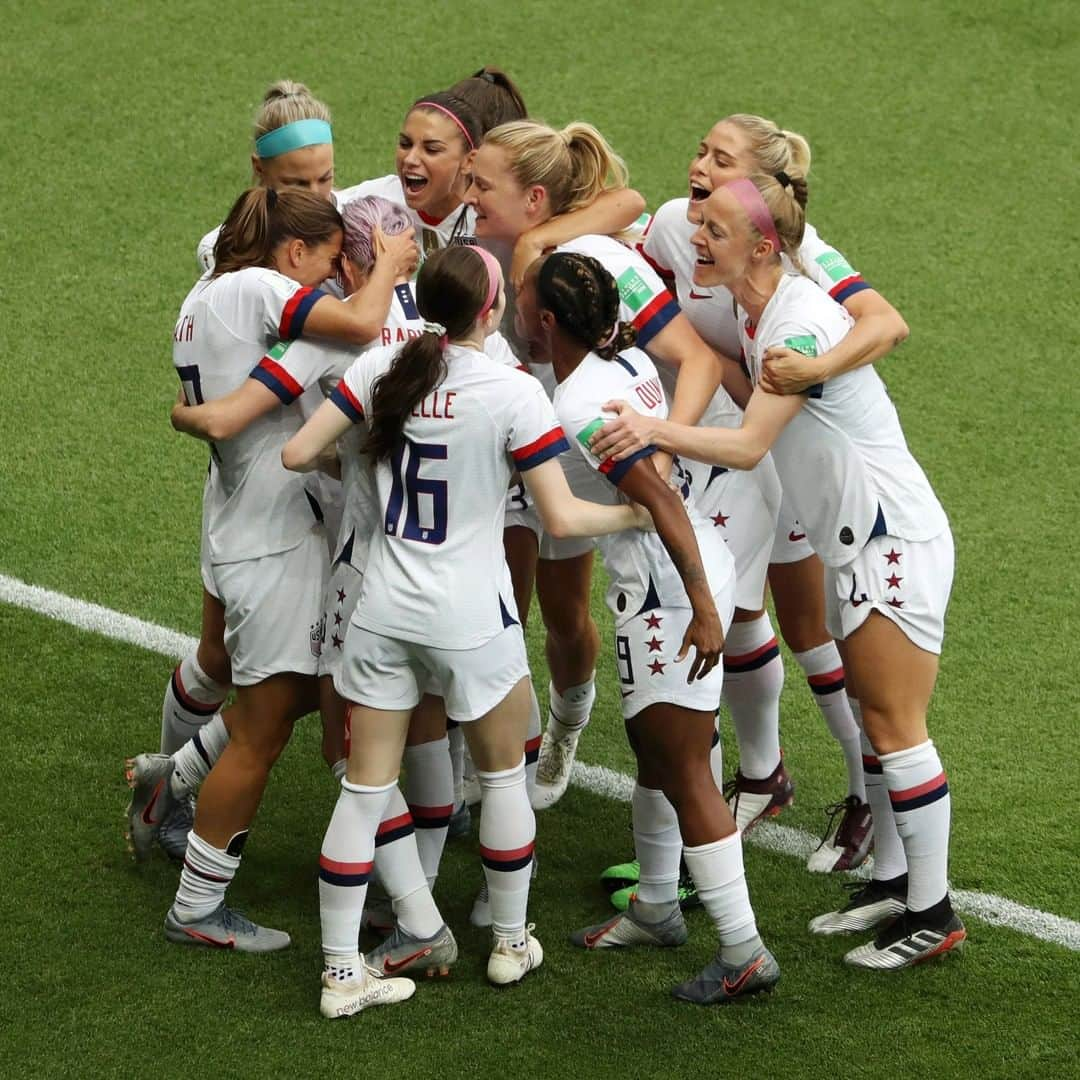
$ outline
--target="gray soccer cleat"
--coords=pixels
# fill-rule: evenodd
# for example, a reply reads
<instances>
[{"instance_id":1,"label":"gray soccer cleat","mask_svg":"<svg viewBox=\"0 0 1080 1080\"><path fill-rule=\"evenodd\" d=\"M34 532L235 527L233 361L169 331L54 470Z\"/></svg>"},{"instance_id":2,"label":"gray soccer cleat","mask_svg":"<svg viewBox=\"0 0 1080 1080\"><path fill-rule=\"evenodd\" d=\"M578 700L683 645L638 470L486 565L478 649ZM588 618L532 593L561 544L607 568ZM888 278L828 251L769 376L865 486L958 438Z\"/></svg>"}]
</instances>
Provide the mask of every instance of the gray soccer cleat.
<instances>
[{"instance_id":1,"label":"gray soccer cleat","mask_svg":"<svg viewBox=\"0 0 1080 1080\"><path fill-rule=\"evenodd\" d=\"M189 834L193 825L194 813L194 796L189 795L174 802L172 808L161 822L157 838L159 846L172 861L182 863L186 855Z\"/></svg>"},{"instance_id":2,"label":"gray soccer cleat","mask_svg":"<svg viewBox=\"0 0 1080 1080\"><path fill-rule=\"evenodd\" d=\"M456 840L470 835L472 831L472 817L469 804L466 799L451 815L447 829L447 840Z\"/></svg>"},{"instance_id":3,"label":"gray soccer cleat","mask_svg":"<svg viewBox=\"0 0 1080 1080\"><path fill-rule=\"evenodd\" d=\"M367 964L382 977L398 975L411 970L422 972L429 978L448 976L450 967L457 961L458 951L455 937L445 923L435 934L428 938L418 938L404 930L398 925L390 936L375 949L367 954Z\"/></svg>"},{"instance_id":4,"label":"gray soccer cleat","mask_svg":"<svg viewBox=\"0 0 1080 1080\"><path fill-rule=\"evenodd\" d=\"M875 940L850 950L843 958L848 965L874 970L895 970L921 963L955 949L959 950L968 935L960 918L950 911L948 917L937 927L919 927L907 911L884 928Z\"/></svg>"},{"instance_id":5,"label":"gray soccer cleat","mask_svg":"<svg viewBox=\"0 0 1080 1080\"><path fill-rule=\"evenodd\" d=\"M173 768L172 757L158 753L143 753L125 762L125 778L133 793L127 809L128 829L126 836L130 850L137 861L144 861L150 857L162 822L174 806L169 784Z\"/></svg>"},{"instance_id":6,"label":"gray soccer cleat","mask_svg":"<svg viewBox=\"0 0 1080 1080\"><path fill-rule=\"evenodd\" d=\"M411 998L415 991L415 982L406 978L385 978L380 976L377 971L365 965L361 956L359 974L352 980L340 981L323 972L320 1005L320 1012L324 1017L332 1019L349 1017L369 1007L397 1003Z\"/></svg>"},{"instance_id":7,"label":"gray soccer cleat","mask_svg":"<svg viewBox=\"0 0 1080 1080\"><path fill-rule=\"evenodd\" d=\"M646 946L661 947L678 947L687 940L687 928L678 902L672 902L672 911L660 923L644 922L639 915L639 903L632 901L626 912L621 913L610 920L573 932L570 936L571 943L582 948L591 949Z\"/></svg>"},{"instance_id":8,"label":"gray soccer cleat","mask_svg":"<svg viewBox=\"0 0 1080 1080\"><path fill-rule=\"evenodd\" d=\"M726 964L721 960L719 952L698 976L675 987L672 992L675 998L702 1005L725 1004L737 998L771 991L780 979L780 968L772 954L763 945L746 963L738 966Z\"/></svg>"},{"instance_id":9,"label":"gray soccer cleat","mask_svg":"<svg viewBox=\"0 0 1080 1080\"><path fill-rule=\"evenodd\" d=\"M170 908L164 923L165 938L172 942L195 946L224 949L255 953L265 953L285 949L292 941L287 933L257 925L240 913L229 908L223 902L213 912L192 922L183 922L177 918L174 909Z\"/></svg>"}]
</instances>

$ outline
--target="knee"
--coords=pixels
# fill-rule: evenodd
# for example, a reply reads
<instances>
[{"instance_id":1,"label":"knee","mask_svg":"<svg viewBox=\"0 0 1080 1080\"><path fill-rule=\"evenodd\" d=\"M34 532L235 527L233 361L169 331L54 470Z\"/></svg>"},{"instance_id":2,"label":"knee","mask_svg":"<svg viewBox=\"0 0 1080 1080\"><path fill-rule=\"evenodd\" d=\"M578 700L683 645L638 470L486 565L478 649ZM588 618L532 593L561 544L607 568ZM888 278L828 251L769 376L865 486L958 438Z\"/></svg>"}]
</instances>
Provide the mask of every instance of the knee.
<instances>
[{"instance_id":1,"label":"knee","mask_svg":"<svg viewBox=\"0 0 1080 1080\"><path fill-rule=\"evenodd\" d=\"M590 637L597 633L588 603L579 603L575 598L562 598L559 603L542 607L542 614L545 628L549 636L564 642L577 642Z\"/></svg>"},{"instance_id":2,"label":"knee","mask_svg":"<svg viewBox=\"0 0 1080 1080\"><path fill-rule=\"evenodd\" d=\"M877 755L894 753L920 744L928 738L924 714L914 711L870 705L864 699L861 703L863 732Z\"/></svg>"}]
</instances>

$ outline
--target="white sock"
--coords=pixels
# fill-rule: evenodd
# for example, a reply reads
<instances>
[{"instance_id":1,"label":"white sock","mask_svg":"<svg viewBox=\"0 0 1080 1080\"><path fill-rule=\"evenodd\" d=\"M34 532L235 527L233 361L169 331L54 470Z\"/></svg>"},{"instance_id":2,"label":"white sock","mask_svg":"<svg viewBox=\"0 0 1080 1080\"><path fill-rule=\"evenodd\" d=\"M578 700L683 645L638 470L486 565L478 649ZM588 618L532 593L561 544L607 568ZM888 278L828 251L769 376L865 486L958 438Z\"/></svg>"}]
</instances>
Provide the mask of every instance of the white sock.
<instances>
[{"instance_id":1,"label":"white sock","mask_svg":"<svg viewBox=\"0 0 1080 1080\"><path fill-rule=\"evenodd\" d=\"M448 739L444 737L432 742L406 747L404 753L405 777L405 797L416 831L415 840L420 860L429 888L434 888L446 839L449 822L454 809L454 782L449 750Z\"/></svg>"},{"instance_id":2,"label":"white sock","mask_svg":"<svg viewBox=\"0 0 1080 1080\"><path fill-rule=\"evenodd\" d=\"M793 655L805 674L816 703L831 733L839 744L844 756L848 779L848 794L857 796L862 802L867 802L863 771L860 732L853 715L845 689L844 671L840 656L834 641L830 640L824 644Z\"/></svg>"},{"instance_id":3,"label":"white sock","mask_svg":"<svg viewBox=\"0 0 1080 1080\"><path fill-rule=\"evenodd\" d=\"M330 767L330 770L334 779L339 786L341 781L345 778L347 770L347 758L341 758L333 763Z\"/></svg>"},{"instance_id":4,"label":"white sock","mask_svg":"<svg viewBox=\"0 0 1080 1080\"><path fill-rule=\"evenodd\" d=\"M549 683L549 730L556 741L570 732L583 729L588 723L596 695L594 674L588 681L568 688L560 694L553 683Z\"/></svg>"},{"instance_id":5,"label":"white sock","mask_svg":"<svg viewBox=\"0 0 1080 1080\"><path fill-rule=\"evenodd\" d=\"M464 733L458 724L452 720L448 720L447 731L447 736L453 783L452 790L453 808L459 808L464 801L463 789L464 769L464 758L466 747Z\"/></svg>"},{"instance_id":6,"label":"white sock","mask_svg":"<svg viewBox=\"0 0 1080 1080\"><path fill-rule=\"evenodd\" d=\"M671 904L677 902L682 842L676 811L661 791L644 787L637 783L634 788L632 798L632 816L635 850L640 866L639 880L636 890L638 901L648 904Z\"/></svg>"},{"instance_id":7,"label":"white sock","mask_svg":"<svg viewBox=\"0 0 1080 1080\"><path fill-rule=\"evenodd\" d=\"M743 866L741 835L736 832L729 836L705 845L683 848L683 855L698 892L698 896L717 929L720 938L722 958L731 962L737 962L727 953L730 948L750 941L758 936L754 914L750 904Z\"/></svg>"},{"instance_id":8,"label":"white sock","mask_svg":"<svg viewBox=\"0 0 1080 1080\"><path fill-rule=\"evenodd\" d=\"M907 873L907 863L903 845L897 830L888 791L885 782L882 766L870 742L863 732L861 737L866 796L874 825L874 852L873 879L880 881L886 881ZM849 698L853 714L861 729L861 708L857 699Z\"/></svg>"},{"instance_id":9,"label":"white sock","mask_svg":"<svg viewBox=\"0 0 1080 1080\"><path fill-rule=\"evenodd\" d=\"M236 854L214 847L191 830L187 848L178 888L173 905L173 911L180 922L189 923L209 915L223 902L226 890L241 863L239 853L247 833L238 834L230 845Z\"/></svg>"},{"instance_id":10,"label":"white sock","mask_svg":"<svg viewBox=\"0 0 1080 1080\"><path fill-rule=\"evenodd\" d=\"M174 798L181 799L197 790L223 752L229 741L229 734L221 714L217 712L211 719L173 754L173 772L170 778L170 790Z\"/></svg>"},{"instance_id":11,"label":"white sock","mask_svg":"<svg viewBox=\"0 0 1080 1080\"><path fill-rule=\"evenodd\" d=\"M516 768L498 772L477 772L482 794L479 834L480 849L490 900L493 931L496 937L521 941L524 937L535 837L535 819L526 790L524 760Z\"/></svg>"},{"instance_id":12,"label":"white sock","mask_svg":"<svg viewBox=\"0 0 1080 1080\"><path fill-rule=\"evenodd\" d=\"M406 931L417 937L426 938L436 933L443 925L443 920L434 902L418 855L413 820L400 789L396 785L390 792L375 836L373 861L375 874L391 900L399 925Z\"/></svg>"},{"instance_id":13,"label":"white sock","mask_svg":"<svg viewBox=\"0 0 1080 1080\"><path fill-rule=\"evenodd\" d=\"M396 782L380 787L355 785L343 779L340 793L324 837L319 862L319 893L323 951L326 964L350 961L356 957L360 926L368 883L373 868L375 836L391 793L397 789Z\"/></svg>"},{"instance_id":14,"label":"white sock","mask_svg":"<svg viewBox=\"0 0 1080 1080\"><path fill-rule=\"evenodd\" d=\"M765 779L772 775L781 762L779 734L779 704L784 675L778 644L768 614L764 614L751 622L733 623L728 632L723 653L724 671L723 696L730 710L740 753L739 772L748 779Z\"/></svg>"},{"instance_id":15,"label":"white sock","mask_svg":"<svg viewBox=\"0 0 1080 1080\"><path fill-rule=\"evenodd\" d=\"M230 688L215 682L202 670L193 651L176 667L166 688L163 701L160 752L172 755L219 711Z\"/></svg>"},{"instance_id":16,"label":"white sock","mask_svg":"<svg viewBox=\"0 0 1080 1080\"><path fill-rule=\"evenodd\" d=\"M525 749L525 761L527 790L531 797L535 788L537 767L539 752L542 740L542 730L540 709L535 690L530 680L530 710Z\"/></svg>"},{"instance_id":17,"label":"white sock","mask_svg":"<svg viewBox=\"0 0 1080 1080\"><path fill-rule=\"evenodd\" d=\"M938 754L931 739L919 745L879 757L892 806L896 827L903 844L908 870L907 909L916 912L923 911L942 900L948 894L947 873L951 807L948 783Z\"/></svg>"}]
</instances>

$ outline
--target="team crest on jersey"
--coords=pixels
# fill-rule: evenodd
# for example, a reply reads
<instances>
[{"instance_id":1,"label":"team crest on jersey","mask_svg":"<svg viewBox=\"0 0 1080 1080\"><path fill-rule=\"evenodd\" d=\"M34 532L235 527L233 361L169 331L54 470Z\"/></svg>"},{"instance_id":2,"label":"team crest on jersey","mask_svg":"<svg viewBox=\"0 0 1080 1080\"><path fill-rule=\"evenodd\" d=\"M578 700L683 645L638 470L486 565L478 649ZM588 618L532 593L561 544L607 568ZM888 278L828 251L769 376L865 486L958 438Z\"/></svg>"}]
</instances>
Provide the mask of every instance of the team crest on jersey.
<instances>
[{"instance_id":1,"label":"team crest on jersey","mask_svg":"<svg viewBox=\"0 0 1080 1080\"><path fill-rule=\"evenodd\" d=\"M325 639L326 617L325 612L318 621L310 626L309 633L309 643L311 654L315 657L321 656L322 648Z\"/></svg>"}]
</instances>

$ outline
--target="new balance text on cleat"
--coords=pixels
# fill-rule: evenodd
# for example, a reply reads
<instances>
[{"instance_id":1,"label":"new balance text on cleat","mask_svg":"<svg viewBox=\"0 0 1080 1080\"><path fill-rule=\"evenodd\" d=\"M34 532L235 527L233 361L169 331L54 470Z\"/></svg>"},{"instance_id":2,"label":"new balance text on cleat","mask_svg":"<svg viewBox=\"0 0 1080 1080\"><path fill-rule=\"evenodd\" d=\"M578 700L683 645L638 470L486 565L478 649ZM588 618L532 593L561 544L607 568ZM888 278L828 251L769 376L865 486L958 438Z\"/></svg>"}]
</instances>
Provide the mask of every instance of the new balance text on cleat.
<instances>
[{"instance_id":1,"label":"new balance text on cleat","mask_svg":"<svg viewBox=\"0 0 1080 1080\"><path fill-rule=\"evenodd\" d=\"M966 930L960 919L953 912L937 926L920 926L911 913L905 912L883 929L875 940L850 950L844 957L846 964L872 970L896 970L919 964L953 950L959 950L966 938Z\"/></svg>"},{"instance_id":2,"label":"new balance text on cleat","mask_svg":"<svg viewBox=\"0 0 1080 1080\"><path fill-rule=\"evenodd\" d=\"M398 977L381 977L377 971L365 965L361 956L360 973L355 979L341 981L323 972L320 1008L321 1015L329 1019L346 1018L373 1006L393 1004L410 999L415 991L415 984L411 979Z\"/></svg>"},{"instance_id":3,"label":"new balance text on cleat","mask_svg":"<svg viewBox=\"0 0 1080 1080\"><path fill-rule=\"evenodd\" d=\"M543 950L539 942L531 933L533 927L531 923L525 930L524 940L514 941L508 939L496 938L494 947L489 957L487 968L487 979L496 986L506 986L520 981L543 963Z\"/></svg>"},{"instance_id":4,"label":"new balance text on cleat","mask_svg":"<svg viewBox=\"0 0 1080 1080\"><path fill-rule=\"evenodd\" d=\"M184 922L177 918L174 909L170 908L164 923L164 933L167 940L177 943L195 946L255 953L267 953L287 948L291 941L290 936L284 932L260 926L223 903L210 914L191 922Z\"/></svg>"},{"instance_id":5,"label":"new balance text on cleat","mask_svg":"<svg viewBox=\"0 0 1080 1080\"><path fill-rule=\"evenodd\" d=\"M193 825L195 804L193 795L189 795L174 802L171 809L161 822L157 837L158 845L173 862L182 863L186 855L189 834Z\"/></svg>"},{"instance_id":6,"label":"new balance text on cleat","mask_svg":"<svg viewBox=\"0 0 1080 1080\"><path fill-rule=\"evenodd\" d=\"M574 932L570 935L571 943L579 947L589 949L648 946L657 947L678 947L687 941L687 928L678 904L673 904L670 914L660 922L646 922L641 919L637 904L632 901L627 910L604 923L597 924Z\"/></svg>"},{"instance_id":7,"label":"new balance text on cleat","mask_svg":"<svg viewBox=\"0 0 1080 1080\"><path fill-rule=\"evenodd\" d=\"M749 831L763 819L777 815L794 801L794 786L781 761L769 777L760 780L747 778L739 771L724 786L723 793L740 831L744 833Z\"/></svg>"},{"instance_id":8,"label":"new balance text on cleat","mask_svg":"<svg viewBox=\"0 0 1080 1080\"><path fill-rule=\"evenodd\" d=\"M129 848L137 861L144 861L150 857L162 822L172 809L174 801L170 792L169 782L173 769L172 759L169 755L147 752L125 762L125 778L132 793L127 811Z\"/></svg>"},{"instance_id":9,"label":"new balance text on cleat","mask_svg":"<svg viewBox=\"0 0 1080 1080\"><path fill-rule=\"evenodd\" d=\"M811 919L809 925L810 933L822 935L832 935L863 932L872 929L901 915L906 907L906 878L901 889L886 883L875 881L852 883L846 886L854 892L848 903L839 909Z\"/></svg>"},{"instance_id":10,"label":"new balance text on cleat","mask_svg":"<svg viewBox=\"0 0 1080 1080\"><path fill-rule=\"evenodd\" d=\"M539 753L535 783L530 802L534 810L548 809L561 799L568 786L578 743L585 726L567 731L561 738L554 738L551 734L551 723L543 734Z\"/></svg>"},{"instance_id":11,"label":"new balance text on cleat","mask_svg":"<svg viewBox=\"0 0 1080 1080\"><path fill-rule=\"evenodd\" d=\"M821 842L808 858L807 867L810 871L827 873L855 869L865 861L873 845L873 822L869 805L854 795L849 795L845 799L826 808L830 818Z\"/></svg>"},{"instance_id":12,"label":"new balance text on cleat","mask_svg":"<svg viewBox=\"0 0 1080 1080\"><path fill-rule=\"evenodd\" d=\"M675 998L701 1005L726 1004L736 999L772 990L780 979L780 968L772 954L762 946L747 962L741 965L728 965L721 960L719 952L698 976L675 987L672 992Z\"/></svg>"},{"instance_id":13,"label":"new balance text on cleat","mask_svg":"<svg viewBox=\"0 0 1080 1080\"><path fill-rule=\"evenodd\" d=\"M409 971L425 974L429 978L446 977L459 956L455 937L445 923L433 936L423 939L413 936L399 926L378 947L367 954L367 965L382 976L394 976Z\"/></svg>"}]
</instances>

